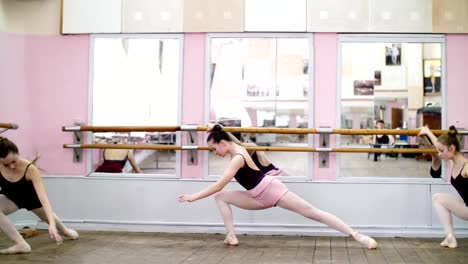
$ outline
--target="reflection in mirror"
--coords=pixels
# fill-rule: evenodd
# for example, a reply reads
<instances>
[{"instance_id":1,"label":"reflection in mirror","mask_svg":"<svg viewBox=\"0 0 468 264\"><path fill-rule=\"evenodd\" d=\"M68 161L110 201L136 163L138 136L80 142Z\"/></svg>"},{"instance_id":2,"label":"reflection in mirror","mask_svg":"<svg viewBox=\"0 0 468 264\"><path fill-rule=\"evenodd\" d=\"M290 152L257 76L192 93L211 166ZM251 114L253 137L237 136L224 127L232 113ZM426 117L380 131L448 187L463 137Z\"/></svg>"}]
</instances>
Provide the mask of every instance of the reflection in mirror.
<instances>
[{"instance_id":1,"label":"reflection in mirror","mask_svg":"<svg viewBox=\"0 0 468 264\"><path fill-rule=\"evenodd\" d=\"M210 99L209 120L228 126L253 127L281 127L285 128L308 127L309 115L309 103L308 94L310 81L309 76L310 44L311 38L298 36L300 37L246 37L242 38L220 37L211 37L210 50ZM263 146L308 146L307 136L299 135L259 134L238 134L234 134L241 142ZM297 152L267 152L267 157L275 166L282 167L286 174L297 176L306 176L307 160L308 154ZM230 160L217 157L210 151L209 158L209 175L221 175ZM265 166L269 162L259 162Z\"/></svg>"},{"instance_id":2,"label":"reflection in mirror","mask_svg":"<svg viewBox=\"0 0 468 264\"><path fill-rule=\"evenodd\" d=\"M347 41L345 37L340 40L341 60L340 84L341 88L341 127L351 129L415 129L427 124L431 129L441 129L442 119L442 101L441 92L443 87L442 70L444 63L442 54L443 46L443 38L439 41L427 40L421 38L419 42L413 38L409 42L402 41L400 37L393 40L389 36L387 42L381 39L361 37L358 41ZM431 154L385 154L363 153L340 153L340 176L345 177L415 177L430 178ZM339 137L341 147L368 148L417 148L422 144L417 137L382 135L373 136L361 135L344 135Z\"/></svg>"},{"instance_id":3,"label":"reflection in mirror","mask_svg":"<svg viewBox=\"0 0 468 264\"><path fill-rule=\"evenodd\" d=\"M92 124L96 126L174 126L178 125L178 114L180 110L174 105L179 105L178 101L179 95L180 54L181 44L180 38L170 38L166 39L148 38L96 37L93 42L92 77ZM122 172L126 173L137 172L155 174L176 174L176 165L180 155L173 151L135 150L121 150L109 149L105 151L93 151L93 171L105 173ZM129 133L93 133L93 143L122 144L176 144L176 136L174 132L133 132Z\"/></svg>"}]
</instances>

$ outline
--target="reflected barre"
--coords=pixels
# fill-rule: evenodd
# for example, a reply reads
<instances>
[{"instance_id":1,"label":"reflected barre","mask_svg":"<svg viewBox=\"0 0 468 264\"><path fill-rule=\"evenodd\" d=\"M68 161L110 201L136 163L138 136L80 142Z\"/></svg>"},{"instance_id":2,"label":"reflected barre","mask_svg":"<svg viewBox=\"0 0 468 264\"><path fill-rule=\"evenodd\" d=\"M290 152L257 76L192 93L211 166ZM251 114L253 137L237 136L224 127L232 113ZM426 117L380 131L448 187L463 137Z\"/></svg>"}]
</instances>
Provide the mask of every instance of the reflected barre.
<instances>
[{"instance_id":1,"label":"reflected barre","mask_svg":"<svg viewBox=\"0 0 468 264\"><path fill-rule=\"evenodd\" d=\"M8 130L9 129L18 129L18 125L13 123L0 123L0 133L1 133Z\"/></svg>"},{"instance_id":2,"label":"reflected barre","mask_svg":"<svg viewBox=\"0 0 468 264\"><path fill-rule=\"evenodd\" d=\"M86 132L165 132L188 131L206 131L208 127L201 127L190 125L184 125L182 126L63 126L61 131L68 132L79 132L77 131Z\"/></svg>"},{"instance_id":3,"label":"reflected barre","mask_svg":"<svg viewBox=\"0 0 468 264\"><path fill-rule=\"evenodd\" d=\"M288 128L266 127L223 127L223 130L227 132L250 133L260 133L283 134L329 134L352 135L400 135L417 136L419 132L419 129L352 129L328 128ZM61 131L68 132L86 131L89 132L165 132L188 131L207 131L208 127L207 126L185 125L180 126L63 126ZM431 130L436 136L440 135L448 131L446 130ZM460 129L459 134L463 135L467 135L468 131Z\"/></svg>"},{"instance_id":4,"label":"reflected barre","mask_svg":"<svg viewBox=\"0 0 468 264\"><path fill-rule=\"evenodd\" d=\"M381 148L322 148L300 147L283 147L261 146L250 146L245 148L250 151L267 151L290 152L332 152L355 153L370 153L368 152L377 153L437 153L437 149L428 149L410 148L406 149L402 148L389 149ZM161 150L210 150L210 148L206 146L179 146L171 145L149 144L63 144L63 148L68 148L75 149L79 148L84 149L128 149Z\"/></svg>"}]
</instances>

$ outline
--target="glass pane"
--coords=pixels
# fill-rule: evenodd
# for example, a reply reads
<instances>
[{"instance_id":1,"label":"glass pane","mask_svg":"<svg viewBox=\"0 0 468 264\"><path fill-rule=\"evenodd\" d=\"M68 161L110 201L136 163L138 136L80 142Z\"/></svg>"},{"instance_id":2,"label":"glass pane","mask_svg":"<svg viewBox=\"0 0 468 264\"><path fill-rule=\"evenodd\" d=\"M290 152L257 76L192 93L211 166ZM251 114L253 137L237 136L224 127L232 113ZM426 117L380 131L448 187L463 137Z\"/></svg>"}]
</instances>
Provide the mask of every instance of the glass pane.
<instances>
[{"instance_id":1,"label":"glass pane","mask_svg":"<svg viewBox=\"0 0 468 264\"><path fill-rule=\"evenodd\" d=\"M420 43L390 42L375 42L341 43L341 127L357 129L377 128L396 129L415 129L423 125L427 125L432 129L440 129L442 106L441 90L442 84L441 78L442 58L442 43L425 43L422 39ZM373 176L388 177L430 177L431 155L426 154L385 154L363 153L340 153L340 160L341 176L348 177L369 177ZM340 136L340 147L373 148L418 148L420 144L417 137L399 136L366 136L362 135L348 136Z\"/></svg>"},{"instance_id":2,"label":"glass pane","mask_svg":"<svg viewBox=\"0 0 468 264\"><path fill-rule=\"evenodd\" d=\"M259 38L219 38L213 37L211 41L211 59L210 120L230 126L255 127L281 127L285 128L308 127L309 53L309 38L277 38L273 37ZM234 135L243 142L264 146L307 146L307 136L271 134L242 134L238 133ZM306 176L307 153L291 152L268 152L266 154L273 164L283 168L288 175ZM209 160L209 175L220 175L224 170L229 160L217 157L211 153Z\"/></svg>"},{"instance_id":3,"label":"glass pane","mask_svg":"<svg viewBox=\"0 0 468 264\"><path fill-rule=\"evenodd\" d=\"M96 126L176 126L178 122L178 109L173 105L178 105L179 89L179 51L180 39L96 38L94 42L93 75L93 97L92 124ZM138 150L126 152L111 150L106 150L105 156L120 160L126 157L131 160L132 153L142 173L152 173L175 174L176 159L175 151L165 151ZM94 133L94 142L140 144L138 143L174 144L176 135L172 132L156 133L133 132L129 133ZM100 160L93 167L103 163L103 154L101 150L93 160ZM129 161L125 166L122 172L132 172L132 167Z\"/></svg>"}]
</instances>

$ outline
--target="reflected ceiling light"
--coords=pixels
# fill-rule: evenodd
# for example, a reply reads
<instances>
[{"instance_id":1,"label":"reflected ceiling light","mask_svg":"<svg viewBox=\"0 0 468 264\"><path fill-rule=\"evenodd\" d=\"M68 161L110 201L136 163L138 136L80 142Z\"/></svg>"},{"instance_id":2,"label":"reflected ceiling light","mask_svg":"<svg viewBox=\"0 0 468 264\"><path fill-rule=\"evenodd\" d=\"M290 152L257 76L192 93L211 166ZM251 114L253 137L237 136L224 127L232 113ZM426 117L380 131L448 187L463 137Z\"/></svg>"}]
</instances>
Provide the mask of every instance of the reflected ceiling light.
<instances>
[{"instance_id":1,"label":"reflected ceiling light","mask_svg":"<svg viewBox=\"0 0 468 264\"><path fill-rule=\"evenodd\" d=\"M134 12L133 15L133 20L137 21L141 21L143 19L143 15L142 12L138 11L136 12Z\"/></svg>"},{"instance_id":2,"label":"reflected ceiling light","mask_svg":"<svg viewBox=\"0 0 468 264\"><path fill-rule=\"evenodd\" d=\"M381 19L384 20L390 20L391 18L391 13L389 11L385 11L381 13Z\"/></svg>"},{"instance_id":3,"label":"reflected ceiling light","mask_svg":"<svg viewBox=\"0 0 468 264\"><path fill-rule=\"evenodd\" d=\"M171 19L171 13L167 11L162 11L160 14L160 19L163 21L167 21Z\"/></svg>"},{"instance_id":4,"label":"reflected ceiling light","mask_svg":"<svg viewBox=\"0 0 468 264\"><path fill-rule=\"evenodd\" d=\"M329 12L327 11L320 11L319 13L319 17L320 19L325 20L329 18Z\"/></svg>"}]
</instances>

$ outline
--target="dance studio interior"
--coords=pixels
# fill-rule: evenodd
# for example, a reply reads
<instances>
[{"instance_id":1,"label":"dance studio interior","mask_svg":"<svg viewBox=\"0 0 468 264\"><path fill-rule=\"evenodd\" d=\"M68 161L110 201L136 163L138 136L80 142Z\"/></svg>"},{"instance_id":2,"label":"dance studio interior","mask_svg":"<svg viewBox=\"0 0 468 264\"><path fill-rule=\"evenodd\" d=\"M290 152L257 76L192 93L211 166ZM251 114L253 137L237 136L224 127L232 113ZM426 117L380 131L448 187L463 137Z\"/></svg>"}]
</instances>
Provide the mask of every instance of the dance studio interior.
<instances>
[{"instance_id":1,"label":"dance studio interior","mask_svg":"<svg viewBox=\"0 0 468 264\"><path fill-rule=\"evenodd\" d=\"M17 206L13 213L2 202L8 195L0 189L0 250L16 243L5 227L12 224L30 246L29 254L0 254L0 263L402 263L468 263L468 207L453 184L456 174L466 179L463 166L454 165L468 153L467 81L468 71L468 0L351 0L51 0L0 0L0 137L15 143L23 160L32 161L41 177L52 211L63 224L80 235L55 243L50 226L33 211ZM267 209L236 206L237 198L222 200L226 190L235 195L252 193L230 174L237 155L220 155L207 138L216 131L208 124L217 124L241 143L218 143L224 148L244 149L266 155L282 174L264 177L286 185L287 193ZM425 143L420 131L426 125L438 138L455 126L461 147L456 151L458 159L445 159L438 141ZM448 205L445 221L434 204L439 194L449 195L460 204L461 216ZM295 213L301 210L318 209L341 219L347 229L336 228L321 217L311 217ZM117 171L106 171L103 165L110 160L124 160ZM7 158L0 155L0 178L8 175ZM231 179L205 197L200 193L223 181L227 174ZM226 221L225 215L232 215L236 244ZM432 174L434 159L441 159L438 177ZM289 205L285 200L293 195L305 203ZM451 236L456 237L456 242L443 244ZM362 242L361 233L371 242Z\"/></svg>"}]
</instances>

